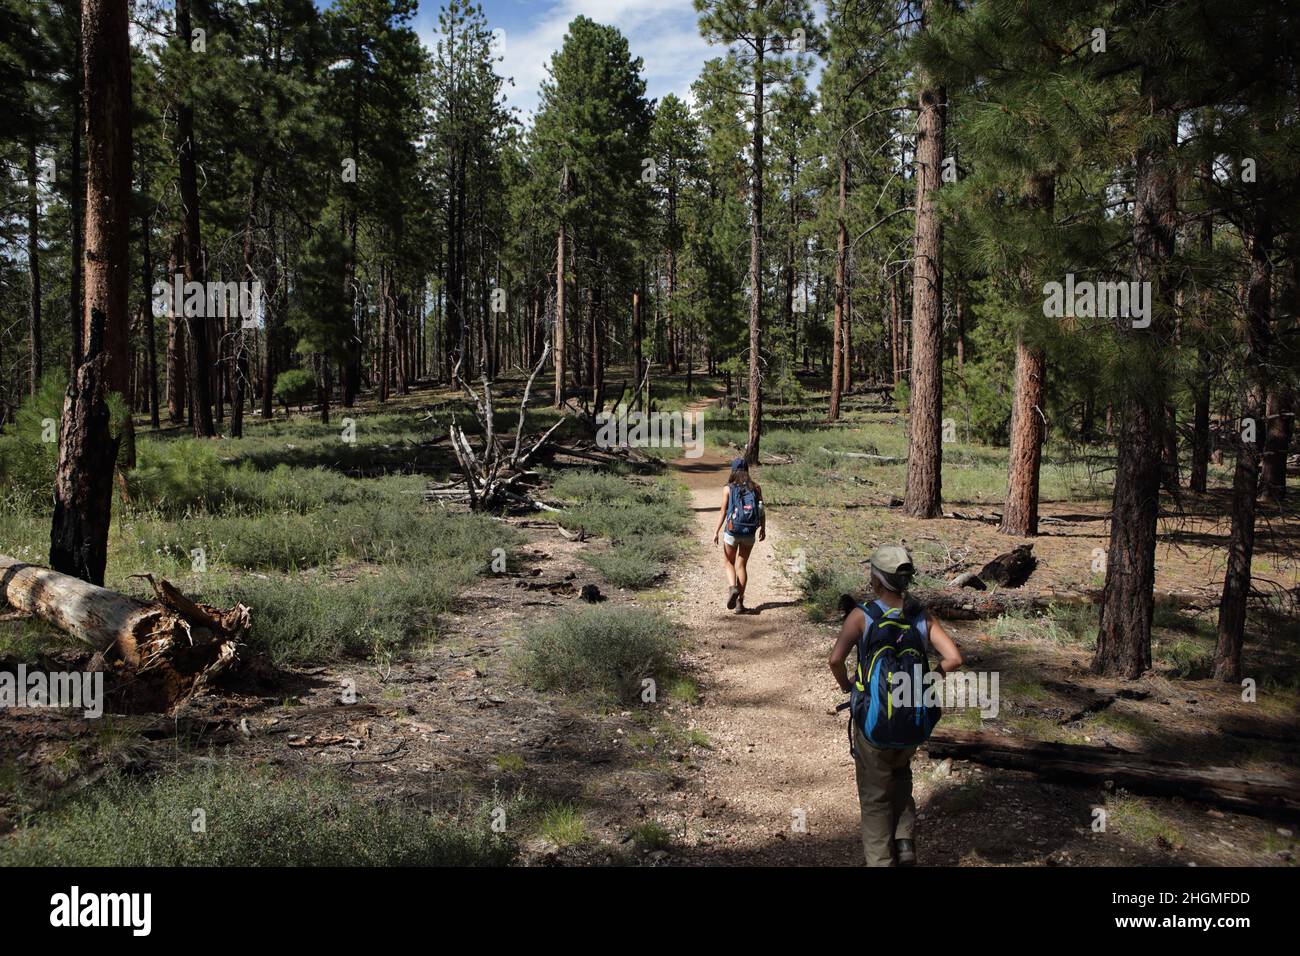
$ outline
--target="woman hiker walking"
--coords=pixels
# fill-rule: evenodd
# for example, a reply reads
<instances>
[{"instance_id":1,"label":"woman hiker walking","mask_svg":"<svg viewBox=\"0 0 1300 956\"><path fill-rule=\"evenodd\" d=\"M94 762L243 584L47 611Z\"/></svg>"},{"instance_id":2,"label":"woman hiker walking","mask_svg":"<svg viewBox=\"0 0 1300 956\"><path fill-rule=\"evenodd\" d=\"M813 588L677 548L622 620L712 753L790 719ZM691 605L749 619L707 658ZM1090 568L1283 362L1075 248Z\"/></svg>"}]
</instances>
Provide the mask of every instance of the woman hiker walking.
<instances>
[{"instance_id":1,"label":"woman hiker walking","mask_svg":"<svg viewBox=\"0 0 1300 956\"><path fill-rule=\"evenodd\" d=\"M751 479L747 465L742 457L732 461L730 476L726 486L713 541L716 546L722 534L725 569L729 585L727 607L739 613L745 613L744 597L747 581L747 563L755 542L765 540L765 518L761 488Z\"/></svg>"}]
</instances>

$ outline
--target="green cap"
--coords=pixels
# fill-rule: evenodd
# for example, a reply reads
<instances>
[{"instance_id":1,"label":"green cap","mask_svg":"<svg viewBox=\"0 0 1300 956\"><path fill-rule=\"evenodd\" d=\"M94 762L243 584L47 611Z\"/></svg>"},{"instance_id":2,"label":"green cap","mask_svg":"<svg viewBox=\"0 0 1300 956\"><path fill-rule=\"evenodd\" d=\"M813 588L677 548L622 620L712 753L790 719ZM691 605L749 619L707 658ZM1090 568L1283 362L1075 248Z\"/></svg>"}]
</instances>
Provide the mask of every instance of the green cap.
<instances>
[{"instance_id":1,"label":"green cap","mask_svg":"<svg viewBox=\"0 0 1300 956\"><path fill-rule=\"evenodd\" d=\"M893 576L897 575L909 577L914 573L914 569L911 555L904 547L896 545L882 545L874 550L871 555L869 561L872 568L888 576Z\"/></svg>"}]
</instances>

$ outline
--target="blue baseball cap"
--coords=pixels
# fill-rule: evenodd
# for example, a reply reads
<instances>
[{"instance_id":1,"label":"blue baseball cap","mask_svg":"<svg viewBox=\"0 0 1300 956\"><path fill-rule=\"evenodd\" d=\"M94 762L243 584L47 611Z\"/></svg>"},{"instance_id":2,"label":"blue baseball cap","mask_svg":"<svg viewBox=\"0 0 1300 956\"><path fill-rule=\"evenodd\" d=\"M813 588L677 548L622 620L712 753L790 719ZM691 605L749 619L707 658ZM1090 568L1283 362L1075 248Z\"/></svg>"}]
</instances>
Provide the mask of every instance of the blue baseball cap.
<instances>
[{"instance_id":1,"label":"blue baseball cap","mask_svg":"<svg viewBox=\"0 0 1300 956\"><path fill-rule=\"evenodd\" d=\"M748 467L743 457L734 459L731 463L732 470L743 468L747 469Z\"/></svg>"}]
</instances>

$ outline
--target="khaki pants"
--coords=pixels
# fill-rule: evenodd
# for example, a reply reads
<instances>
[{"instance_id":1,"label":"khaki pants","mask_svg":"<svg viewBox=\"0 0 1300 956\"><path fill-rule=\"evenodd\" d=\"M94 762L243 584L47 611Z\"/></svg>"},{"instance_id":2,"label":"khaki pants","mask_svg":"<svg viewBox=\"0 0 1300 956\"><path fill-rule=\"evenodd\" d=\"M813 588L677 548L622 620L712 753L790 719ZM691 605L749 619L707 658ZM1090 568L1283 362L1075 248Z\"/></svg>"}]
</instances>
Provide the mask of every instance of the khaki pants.
<instances>
[{"instance_id":1,"label":"khaki pants","mask_svg":"<svg viewBox=\"0 0 1300 956\"><path fill-rule=\"evenodd\" d=\"M861 809L861 832L866 866L896 866L893 842L897 839L913 839L916 811L913 797L911 763L917 748L897 749L884 749L873 747L864 740L855 723L853 732L856 755L856 777Z\"/></svg>"}]
</instances>

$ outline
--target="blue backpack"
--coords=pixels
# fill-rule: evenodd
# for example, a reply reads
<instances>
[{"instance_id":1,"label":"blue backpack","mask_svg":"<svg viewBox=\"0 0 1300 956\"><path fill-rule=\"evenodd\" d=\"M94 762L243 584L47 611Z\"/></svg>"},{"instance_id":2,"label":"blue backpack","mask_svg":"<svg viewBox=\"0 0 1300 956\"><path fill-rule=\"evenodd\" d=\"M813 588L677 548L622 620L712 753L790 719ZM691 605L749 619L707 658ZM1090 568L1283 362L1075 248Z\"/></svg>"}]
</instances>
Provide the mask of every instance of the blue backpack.
<instances>
[{"instance_id":1,"label":"blue backpack","mask_svg":"<svg viewBox=\"0 0 1300 956\"><path fill-rule=\"evenodd\" d=\"M852 724L856 723L866 741L877 748L903 749L917 746L928 738L942 715L939 706L926 706L924 677L930 670L925 645L917 626L924 611L916 606L887 610L873 601L862 605L867 624L857 646L857 663L850 700L850 750L853 751ZM910 693L902 693L903 703L896 702L892 690L896 681L905 676L911 685Z\"/></svg>"},{"instance_id":2,"label":"blue backpack","mask_svg":"<svg viewBox=\"0 0 1300 956\"><path fill-rule=\"evenodd\" d=\"M728 485L729 498L726 530L736 537L750 537L755 535L761 523L759 502L753 487L744 487L736 485Z\"/></svg>"}]
</instances>

